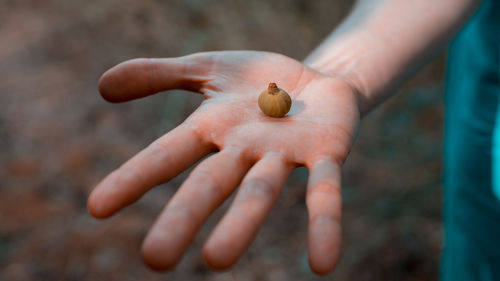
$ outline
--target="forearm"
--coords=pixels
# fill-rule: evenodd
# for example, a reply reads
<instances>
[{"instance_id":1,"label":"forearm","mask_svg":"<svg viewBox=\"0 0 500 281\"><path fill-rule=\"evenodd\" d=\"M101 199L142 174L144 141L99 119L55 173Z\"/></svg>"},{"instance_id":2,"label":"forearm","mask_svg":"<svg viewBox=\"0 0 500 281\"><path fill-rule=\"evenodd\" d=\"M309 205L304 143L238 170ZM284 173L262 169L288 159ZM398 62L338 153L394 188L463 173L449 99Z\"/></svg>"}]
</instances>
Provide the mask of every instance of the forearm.
<instances>
[{"instance_id":1,"label":"forearm","mask_svg":"<svg viewBox=\"0 0 500 281\"><path fill-rule=\"evenodd\" d=\"M361 111L363 115L390 95L394 89L439 49L448 43L475 10L479 0L420 0L416 1L400 0L359 0L352 13L324 42L305 59L305 64L324 73L344 76L359 93Z\"/></svg>"}]
</instances>

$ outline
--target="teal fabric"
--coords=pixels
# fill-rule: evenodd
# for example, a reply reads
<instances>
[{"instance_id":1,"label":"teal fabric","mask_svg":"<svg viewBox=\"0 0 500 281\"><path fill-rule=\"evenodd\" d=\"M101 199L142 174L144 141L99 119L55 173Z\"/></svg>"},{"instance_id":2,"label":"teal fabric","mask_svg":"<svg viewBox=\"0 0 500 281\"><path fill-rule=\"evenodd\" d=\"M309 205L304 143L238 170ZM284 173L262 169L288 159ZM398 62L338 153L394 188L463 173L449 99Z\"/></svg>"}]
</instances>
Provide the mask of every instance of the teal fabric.
<instances>
[{"instance_id":1,"label":"teal fabric","mask_svg":"<svg viewBox=\"0 0 500 281\"><path fill-rule=\"evenodd\" d=\"M500 83L499 65L500 47L500 0L483 0L478 11L451 44L448 60L446 95L444 169L444 225L445 233L441 269L441 281L487 281L500 280L500 202L495 194L500 174L500 157L500 113L499 109Z\"/></svg>"}]
</instances>

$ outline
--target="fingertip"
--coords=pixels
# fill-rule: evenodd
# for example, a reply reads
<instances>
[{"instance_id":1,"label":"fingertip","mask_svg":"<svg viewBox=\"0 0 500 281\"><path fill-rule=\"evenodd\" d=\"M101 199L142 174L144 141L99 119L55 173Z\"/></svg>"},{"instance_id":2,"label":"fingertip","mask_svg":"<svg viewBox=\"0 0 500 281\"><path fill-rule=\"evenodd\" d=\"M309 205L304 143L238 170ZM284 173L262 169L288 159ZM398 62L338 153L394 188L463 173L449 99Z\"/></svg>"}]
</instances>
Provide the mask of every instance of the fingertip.
<instances>
[{"instance_id":1,"label":"fingertip","mask_svg":"<svg viewBox=\"0 0 500 281\"><path fill-rule=\"evenodd\" d=\"M217 271L223 271L228 269L233 266L237 261L229 258L225 255L223 251L221 251L221 247L216 245L209 240L203 249L202 254L204 262L211 268Z\"/></svg>"},{"instance_id":2,"label":"fingertip","mask_svg":"<svg viewBox=\"0 0 500 281\"><path fill-rule=\"evenodd\" d=\"M309 264L311 269L315 274L324 276L332 272L335 266L331 266L330 264L323 263L321 264L316 261L311 260L311 258L309 255Z\"/></svg>"},{"instance_id":3,"label":"fingertip","mask_svg":"<svg viewBox=\"0 0 500 281\"><path fill-rule=\"evenodd\" d=\"M228 213L212 232L205 244L202 252L205 263L214 270L226 270L233 266L238 261L249 246L255 234L255 229L250 228L241 218Z\"/></svg>"},{"instance_id":4,"label":"fingertip","mask_svg":"<svg viewBox=\"0 0 500 281\"><path fill-rule=\"evenodd\" d=\"M164 249L159 242L154 239L146 238L142 246L141 252L142 260L144 264L153 270L159 272L163 272L168 271L174 268L177 264L180 258L176 255L172 255L172 252Z\"/></svg>"},{"instance_id":5,"label":"fingertip","mask_svg":"<svg viewBox=\"0 0 500 281\"><path fill-rule=\"evenodd\" d=\"M320 217L312 220L309 229L309 263L313 272L320 275L324 275L330 273L337 265L340 257L341 245L341 227L339 222L327 217Z\"/></svg>"},{"instance_id":6,"label":"fingertip","mask_svg":"<svg viewBox=\"0 0 500 281\"><path fill-rule=\"evenodd\" d=\"M102 98L109 102L113 102L112 103L116 102L116 99L113 99L112 88L109 82L110 81L109 76L109 74L112 69L108 70L102 74L98 82L98 88Z\"/></svg>"},{"instance_id":7,"label":"fingertip","mask_svg":"<svg viewBox=\"0 0 500 281\"><path fill-rule=\"evenodd\" d=\"M99 200L98 196L99 196L97 192L96 193L95 191L90 194L88 199L87 200L87 209L90 214L94 217L98 219L102 219L110 217L113 214L107 205L102 203L102 200Z\"/></svg>"},{"instance_id":8,"label":"fingertip","mask_svg":"<svg viewBox=\"0 0 500 281\"><path fill-rule=\"evenodd\" d=\"M332 272L336 267L338 262L338 258L330 259L322 257L319 255L310 254L308 258L308 261L311 269L315 274L320 275L326 275Z\"/></svg>"},{"instance_id":9,"label":"fingertip","mask_svg":"<svg viewBox=\"0 0 500 281\"><path fill-rule=\"evenodd\" d=\"M122 102L127 100L127 93L126 89L130 87L130 82L132 77L130 77L128 67L135 60L131 60L119 64L108 70L102 74L98 82L98 88L101 95L106 101L113 103L117 103Z\"/></svg>"}]
</instances>

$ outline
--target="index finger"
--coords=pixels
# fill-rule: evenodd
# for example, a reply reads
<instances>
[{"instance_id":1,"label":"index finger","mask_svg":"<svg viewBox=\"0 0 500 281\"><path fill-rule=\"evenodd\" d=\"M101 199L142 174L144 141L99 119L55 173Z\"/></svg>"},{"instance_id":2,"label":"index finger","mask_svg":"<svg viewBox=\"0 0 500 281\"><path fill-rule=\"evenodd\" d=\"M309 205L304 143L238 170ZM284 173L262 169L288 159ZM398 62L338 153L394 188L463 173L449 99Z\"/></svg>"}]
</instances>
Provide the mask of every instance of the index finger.
<instances>
[{"instance_id":1,"label":"index finger","mask_svg":"<svg viewBox=\"0 0 500 281\"><path fill-rule=\"evenodd\" d=\"M102 218L110 216L117 211L139 199L145 193L154 186L168 181L189 167L204 156L211 152L217 150L215 146L202 140L187 123L183 123L150 145L109 175L98 184L89 197L87 206L90 212L94 217Z\"/></svg>"}]
</instances>

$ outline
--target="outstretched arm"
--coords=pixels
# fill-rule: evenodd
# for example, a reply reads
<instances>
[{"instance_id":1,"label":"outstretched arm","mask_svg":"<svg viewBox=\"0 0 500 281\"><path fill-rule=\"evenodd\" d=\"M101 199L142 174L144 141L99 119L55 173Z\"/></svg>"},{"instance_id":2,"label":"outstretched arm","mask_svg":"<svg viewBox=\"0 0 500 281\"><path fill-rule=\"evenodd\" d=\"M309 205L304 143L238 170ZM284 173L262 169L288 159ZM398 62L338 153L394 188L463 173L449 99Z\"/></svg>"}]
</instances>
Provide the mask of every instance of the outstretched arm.
<instances>
[{"instance_id":1,"label":"outstretched arm","mask_svg":"<svg viewBox=\"0 0 500 281\"><path fill-rule=\"evenodd\" d=\"M360 94L360 109L362 114L366 113L392 93L404 80L421 66L435 53L447 44L474 12L481 1L477 0L420 0L416 1L398 0L359 0L353 11L341 25L315 50L304 60L305 64L323 73L340 75L347 79Z\"/></svg>"}]
</instances>

